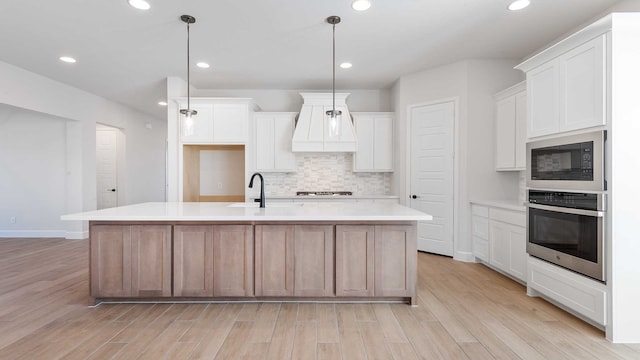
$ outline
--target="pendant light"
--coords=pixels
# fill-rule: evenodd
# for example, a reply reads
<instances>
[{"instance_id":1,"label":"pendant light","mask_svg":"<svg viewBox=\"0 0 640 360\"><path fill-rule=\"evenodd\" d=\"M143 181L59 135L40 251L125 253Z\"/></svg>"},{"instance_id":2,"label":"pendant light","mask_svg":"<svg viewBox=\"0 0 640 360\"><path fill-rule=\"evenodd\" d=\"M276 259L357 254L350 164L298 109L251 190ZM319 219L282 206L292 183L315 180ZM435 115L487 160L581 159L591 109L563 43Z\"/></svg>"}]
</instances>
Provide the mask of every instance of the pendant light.
<instances>
[{"instance_id":1,"label":"pendant light","mask_svg":"<svg viewBox=\"0 0 640 360\"><path fill-rule=\"evenodd\" d=\"M340 16L331 16L327 18L327 22L333 25L333 83L332 87L333 103L332 110L327 111L326 114L328 116L329 128L329 137L335 137L340 136L341 129L342 111L336 110L335 105L335 70L336 66L335 53L335 25L341 22Z\"/></svg>"},{"instance_id":2,"label":"pendant light","mask_svg":"<svg viewBox=\"0 0 640 360\"><path fill-rule=\"evenodd\" d=\"M194 24L196 20L195 17L188 15L183 15L179 18L187 24L187 108L179 110L180 114L184 115L183 134L184 136L188 136L193 135L194 129L193 117L197 115L197 111L190 108L190 41L189 30L190 24Z\"/></svg>"}]
</instances>

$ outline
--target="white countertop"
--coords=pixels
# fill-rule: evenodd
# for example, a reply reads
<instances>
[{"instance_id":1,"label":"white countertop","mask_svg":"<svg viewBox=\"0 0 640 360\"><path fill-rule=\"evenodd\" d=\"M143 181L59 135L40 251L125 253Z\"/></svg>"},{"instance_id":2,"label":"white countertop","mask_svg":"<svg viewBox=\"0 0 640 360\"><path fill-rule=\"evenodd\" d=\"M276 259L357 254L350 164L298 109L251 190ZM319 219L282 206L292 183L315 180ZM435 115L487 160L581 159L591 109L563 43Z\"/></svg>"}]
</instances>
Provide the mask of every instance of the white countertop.
<instances>
[{"instance_id":1,"label":"white countertop","mask_svg":"<svg viewBox=\"0 0 640 360\"><path fill-rule=\"evenodd\" d=\"M399 199L399 196L389 195L308 195L304 196L294 195L268 195L264 197L267 201L272 200L290 200L288 199L307 201L311 201L319 199L326 200L324 199L337 200L358 200L360 199L365 200L374 199L372 200L381 199L381 200L388 199Z\"/></svg>"},{"instance_id":2,"label":"white countertop","mask_svg":"<svg viewBox=\"0 0 640 360\"><path fill-rule=\"evenodd\" d=\"M474 200L469 203L475 204L512 210L519 211L523 212L527 210L524 204L516 200Z\"/></svg>"},{"instance_id":3,"label":"white countertop","mask_svg":"<svg viewBox=\"0 0 640 360\"><path fill-rule=\"evenodd\" d=\"M266 208L258 208L256 203L238 203L247 207L229 207L235 203L212 203L164 202L145 203L66 215L61 216L61 220L118 221L421 221L432 220L432 216L398 204L338 202L331 202L323 203L295 203L267 204Z\"/></svg>"}]
</instances>

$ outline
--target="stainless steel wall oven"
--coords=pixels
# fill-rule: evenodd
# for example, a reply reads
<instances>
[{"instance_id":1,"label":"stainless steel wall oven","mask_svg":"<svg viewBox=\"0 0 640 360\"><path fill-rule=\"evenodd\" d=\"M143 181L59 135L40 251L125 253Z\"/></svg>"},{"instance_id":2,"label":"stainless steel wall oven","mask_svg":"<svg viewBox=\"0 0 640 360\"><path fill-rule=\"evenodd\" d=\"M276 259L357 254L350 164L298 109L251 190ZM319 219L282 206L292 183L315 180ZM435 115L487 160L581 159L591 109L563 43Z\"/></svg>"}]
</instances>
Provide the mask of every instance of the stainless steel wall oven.
<instances>
[{"instance_id":1,"label":"stainless steel wall oven","mask_svg":"<svg viewBox=\"0 0 640 360\"><path fill-rule=\"evenodd\" d=\"M601 281L606 281L604 261L605 211L605 195L601 193L582 193L535 190L529 190L527 210L527 252L531 255Z\"/></svg>"}]
</instances>

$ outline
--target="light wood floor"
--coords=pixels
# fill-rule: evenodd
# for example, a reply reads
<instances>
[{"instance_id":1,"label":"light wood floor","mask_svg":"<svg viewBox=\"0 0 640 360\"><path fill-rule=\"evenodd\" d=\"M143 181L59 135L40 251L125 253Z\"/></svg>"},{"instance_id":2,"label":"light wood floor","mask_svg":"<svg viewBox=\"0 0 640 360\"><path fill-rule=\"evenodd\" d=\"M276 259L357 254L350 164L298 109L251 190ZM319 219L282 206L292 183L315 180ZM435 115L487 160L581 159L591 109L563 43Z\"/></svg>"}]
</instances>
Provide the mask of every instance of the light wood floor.
<instances>
[{"instance_id":1,"label":"light wood floor","mask_svg":"<svg viewBox=\"0 0 640 360\"><path fill-rule=\"evenodd\" d=\"M457 262L445 257L419 253L419 307L400 304L317 304L310 303L188 304L135 304L105 305L88 309L88 242L57 239L0 239L0 359L290 359L553 359L640 359L640 345L611 344L605 340L602 332L540 299L526 297L524 287L480 265Z\"/></svg>"}]
</instances>

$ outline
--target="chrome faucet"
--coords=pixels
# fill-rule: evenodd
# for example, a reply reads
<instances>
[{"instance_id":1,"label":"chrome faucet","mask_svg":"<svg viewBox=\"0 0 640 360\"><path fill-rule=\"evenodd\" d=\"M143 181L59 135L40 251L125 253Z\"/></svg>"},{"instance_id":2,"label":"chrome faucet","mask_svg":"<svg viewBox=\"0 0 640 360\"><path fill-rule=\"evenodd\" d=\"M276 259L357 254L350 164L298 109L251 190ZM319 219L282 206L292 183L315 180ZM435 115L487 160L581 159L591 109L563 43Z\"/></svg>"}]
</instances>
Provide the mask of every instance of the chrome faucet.
<instances>
[{"instance_id":1,"label":"chrome faucet","mask_svg":"<svg viewBox=\"0 0 640 360\"><path fill-rule=\"evenodd\" d=\"M260 178L261 182L260 195L260 208L265 208L265 204L264 185L264 179L262 175L260 173L256 172L251 177L248 187L251 188L253 187L253 182L256 175Z\"/></svg>"}]
</instances>

